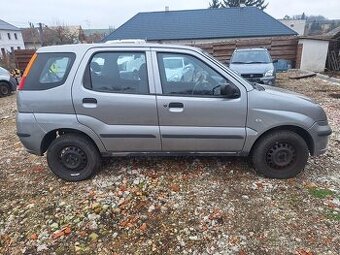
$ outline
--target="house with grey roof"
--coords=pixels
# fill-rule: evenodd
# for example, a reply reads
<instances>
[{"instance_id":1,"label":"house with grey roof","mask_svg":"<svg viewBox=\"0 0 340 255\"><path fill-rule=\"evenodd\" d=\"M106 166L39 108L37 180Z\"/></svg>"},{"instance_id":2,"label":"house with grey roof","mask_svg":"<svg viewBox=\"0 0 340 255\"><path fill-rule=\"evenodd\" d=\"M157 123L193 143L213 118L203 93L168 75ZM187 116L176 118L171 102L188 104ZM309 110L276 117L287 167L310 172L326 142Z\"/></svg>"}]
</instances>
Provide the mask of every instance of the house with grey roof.
<instances>
[{"instance_id":1,"label":"house with grey roof","mask_svg":"<svg viewBox=\"0 0 340 255\"><path fill-rule=\"evenodd\" d=\"M10 53L18 49L23 49L25 48L21 31L19 28L0 19L0 55L4 55L6 53Z\"/></svg>"},{"instance_id":2,"label":"house with grey roof","mask_svg":"<svg viewBox=\"0 0 340 255\"><path fill-rule=\"evenodd\" d=\"M104 41L112 40L131 39L143 39L148 41L169 42L176 42L190 44L205 42L211 42L222 41L227 39L250 38L259 38L281 36L295 36L297 33L263 11L255 7L241 7L237 8L203 9L195 10L169 11L139 13L125 23L105 38Z\"/></svg>"}]
</instances>

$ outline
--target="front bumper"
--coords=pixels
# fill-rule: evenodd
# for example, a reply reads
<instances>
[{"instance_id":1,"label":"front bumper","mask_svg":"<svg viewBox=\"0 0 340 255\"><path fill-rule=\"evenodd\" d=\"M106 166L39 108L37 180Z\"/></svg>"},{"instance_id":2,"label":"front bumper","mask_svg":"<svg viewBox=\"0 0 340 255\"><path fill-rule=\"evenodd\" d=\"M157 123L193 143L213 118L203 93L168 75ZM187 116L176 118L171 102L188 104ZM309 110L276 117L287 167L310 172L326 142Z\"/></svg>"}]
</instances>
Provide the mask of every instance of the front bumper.
<instances>
[{"instance_id":1,"label":"front bumper","mask_svg":"<svg viewBox=\"0 0 340 255\"><path fill-rule=\"evenodd\" d=\"M9 82L11 86L11 90L14 91L16 91L18 83L16 79L15 78L11 76Z\"/></svg>"},{"instance_id":2,"label":"front bumper","mask_svg":"<svg viewBox=\"0 0 340 255\"><path fill-rule=\"evenodd\" d=\"M313 151L311 152L312 156L317 156L323 154L327 151L328 147L328 143L329 137L332 133L332 131L329 125L324 121L320 121L322 122L317 122L309 129L309 133L312 135L313 141Z\"/></svg>"}]
</instances>

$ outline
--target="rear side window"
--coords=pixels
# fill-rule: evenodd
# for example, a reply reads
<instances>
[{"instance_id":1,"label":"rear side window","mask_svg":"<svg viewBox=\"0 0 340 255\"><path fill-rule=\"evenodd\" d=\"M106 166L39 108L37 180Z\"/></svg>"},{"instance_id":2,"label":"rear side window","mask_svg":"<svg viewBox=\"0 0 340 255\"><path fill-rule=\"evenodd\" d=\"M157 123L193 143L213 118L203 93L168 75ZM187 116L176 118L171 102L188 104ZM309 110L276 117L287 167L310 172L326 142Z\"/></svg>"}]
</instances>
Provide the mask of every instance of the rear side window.
<instances>
[{"instance_id":1,"label":"rear side window","mask_svg":"<svg viewBox=\"0 0 340 255\"><path fill-rule=\"evenodd\" d=\"M67 78L75 59L75 53L39 53L35 62L27 78L25 83L24 90L44 90L49 89L60 86L64 84Z\"/></svg>"},{"instance_id":2,"label":"rear side window","mask_svg":"<svg viewBox=\"0 0 340 255\"><path fill-rule=\"evenodd\" d=\"M144 52L101 52L93 55L85 73L84 80L84 86L89 89L100 92L132 94L148 94L149 92L148 76L147 69L146 56Z\"/></svg>"}]
</instances>

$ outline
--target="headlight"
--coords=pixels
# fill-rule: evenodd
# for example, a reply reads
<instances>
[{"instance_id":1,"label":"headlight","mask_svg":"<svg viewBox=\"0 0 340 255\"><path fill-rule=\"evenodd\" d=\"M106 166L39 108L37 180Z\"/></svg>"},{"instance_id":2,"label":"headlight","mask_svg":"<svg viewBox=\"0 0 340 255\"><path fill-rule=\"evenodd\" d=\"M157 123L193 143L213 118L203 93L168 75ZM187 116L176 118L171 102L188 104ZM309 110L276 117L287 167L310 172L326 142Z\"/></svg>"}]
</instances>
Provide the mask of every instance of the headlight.
<instances>
[{"instance_id":1,"label":"headlight","mask_svg":"<svg viewBox=\"0 0 340 255\"><path fill-rule=\"evenodd\" d=\"M274 72L274 70L270 70L265 73L265 77L268 77L273 76Z\"/></svg>"}]
</instances>

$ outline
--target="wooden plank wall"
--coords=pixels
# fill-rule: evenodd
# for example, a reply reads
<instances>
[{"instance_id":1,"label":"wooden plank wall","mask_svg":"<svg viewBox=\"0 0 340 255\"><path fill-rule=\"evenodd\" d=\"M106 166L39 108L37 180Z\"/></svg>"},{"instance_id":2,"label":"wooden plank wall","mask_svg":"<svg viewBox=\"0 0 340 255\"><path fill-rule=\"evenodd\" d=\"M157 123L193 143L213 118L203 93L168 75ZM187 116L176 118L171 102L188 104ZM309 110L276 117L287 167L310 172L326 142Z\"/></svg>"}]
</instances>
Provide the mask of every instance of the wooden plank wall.
<instances>
[{"instance_id":1,"label":"wooden plank wall","mask_svg":"<svg viewBox=\"0 0 340 255\"><path fill-rule=\"evenodd\" d=\"M297 59L298 39L297 37L272 37L270 38L241 39L227 40L223 42L212 43L196 44L192 44L192 46L199 47L208 52L214 56L222 62L229 61L233 52L237 48L247 48L262 47L267 48L270 52L273 59L283 59L292 61L294 67Z\"/></svg>"},{"instance_id":2,"label":"wooden plank wall","mask_svg":"<svg viewBox=\"0 0 340 255\"><path fill-rule=\"evenodd\" d=\"M15 50L14 52L14 56L16 67L22 71L24 71L34 53L35 53L35 50L26 49L24 50Z\"/></svg>"}]
</instances>

